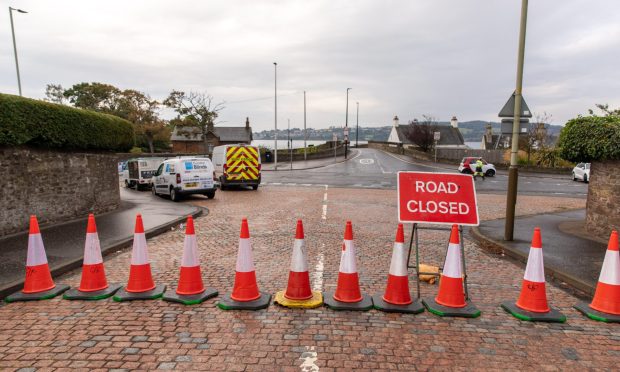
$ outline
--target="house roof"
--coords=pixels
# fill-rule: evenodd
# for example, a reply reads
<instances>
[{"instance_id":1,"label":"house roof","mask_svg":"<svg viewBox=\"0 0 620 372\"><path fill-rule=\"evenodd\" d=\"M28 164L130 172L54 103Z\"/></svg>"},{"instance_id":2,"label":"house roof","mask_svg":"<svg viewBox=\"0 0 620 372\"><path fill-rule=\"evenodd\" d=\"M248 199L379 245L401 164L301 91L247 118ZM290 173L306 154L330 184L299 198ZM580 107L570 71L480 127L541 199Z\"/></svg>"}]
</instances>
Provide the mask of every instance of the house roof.
<instances>
[{"instance_id":1,"label":"house roof","mask_svg":"<svg viewBox=\"0 0 620 372\"><path fill-rule=\"evenodd\" d=\"M464 145L464 139L459 129L448 125L437 125L435 131L440 132L440 139L437 145L440 146L460 145ZM397 132L399 138L403 144L412 144L410 140L405 135L409 129L410 124L401 124L396 127Z\"/></svg>"},{"instance_id":2,"label":"house roof","mask_svg":"<svg viewBox=\"0 0 620 372\"><path fill-rule=\"evenodd\" d=\"M225 142L251 142L252 138L252 134L251 127L214 127L214 135L219 138L220 141ZM175 127L171 135L171 141L202 141L201 129L197 127Z\"/></svg>"}]
</instances>

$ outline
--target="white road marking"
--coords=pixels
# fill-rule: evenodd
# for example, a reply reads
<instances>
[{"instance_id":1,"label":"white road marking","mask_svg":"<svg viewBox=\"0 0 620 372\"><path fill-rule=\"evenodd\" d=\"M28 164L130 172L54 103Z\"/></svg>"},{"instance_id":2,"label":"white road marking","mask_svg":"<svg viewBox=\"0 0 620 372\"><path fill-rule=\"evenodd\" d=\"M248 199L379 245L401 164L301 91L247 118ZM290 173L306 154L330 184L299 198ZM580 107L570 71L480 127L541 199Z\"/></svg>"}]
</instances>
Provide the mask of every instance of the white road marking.
<instances>
[{"instance_id":1,"label":"white road marking","mask_svg":"<svg viewBox=\"0 0 620 372\"><path fill-rule=\"evenodd\" d=\"M273 182L269 184L273 185L281 185L281 183L277 183Z\"/></svg>"},{"instance_id":2,"label":"white road marking","mask_svg":"<svg viewBox=\"0 0 620 372\"><path fill-rule=\"evenodd\" d=\"M327 214L327 197L328 185L325 185L325 189L323 201L322 212L322 219L325 220L326 220Z\"/></svg>"},{"instance_id":3,"label":"white road marking","mask_svg":"<svg viewBox=\"0 0 620 372\"><path fill-rule=\"evenodd\" d=\"M317 257L317 261L315 265L314 271L312 274L312 289L315 291L323 291L323 279L324 261L324 257L323 253L319 253ZM321 248L323 248L325 244L321 243Z\"/></svg>"},{"instance_id":4,"label":"white road marking","mask_svg":"<svg viewBox=\"0 0 620 372\"><path fill-rule=\"evenodd\" d=\"M449 171L449 169L442 167L433 166L425 164L410 161L402 159L388 152L383 151L381 150L377 150L387 155L402 162L425 167L434 169L438 169L446 171ZM456 170L455 173L459 173Z\"/></svg>"},{"instance_id":5,"label":"white road marking","mask_svg":"<svg viewBox=\"0 0 620 372\"><path fill-rule=\"evenodd\" d=\"M302 364L299 366L301 371L306 372L319 372L319 367L315 363L318 359L318 355L316 351L314 346L306 346L306 351L302 353L299 359L302 360Z\"/></svg>"},{"instance_id":6,"label":"white road marking","mask_svg":"<svg viewBox=\"0 0 620 372\"><path fill-rule=\"evenodd\" d=\"M360 164L367 165L373 164L375 161L372 159L361 159L359 160Z\"/></svg>"},{"instance_id":7,"label":"white road marking","mask_svg":"<svg viewBox=\"0 0 620 372\"><path fill-rule=\"evenodd\" d=\"M336 163L328 165L319 168L326 168L334 166L339 165L342 163L346 163L346 161L342 162L343 161ZM349 159L346 160L348 161L353 160L357 158L363 154L361 153L363 152L359 151L356 153L358 154L353 157Z\"/></svg>"}]
</instances>

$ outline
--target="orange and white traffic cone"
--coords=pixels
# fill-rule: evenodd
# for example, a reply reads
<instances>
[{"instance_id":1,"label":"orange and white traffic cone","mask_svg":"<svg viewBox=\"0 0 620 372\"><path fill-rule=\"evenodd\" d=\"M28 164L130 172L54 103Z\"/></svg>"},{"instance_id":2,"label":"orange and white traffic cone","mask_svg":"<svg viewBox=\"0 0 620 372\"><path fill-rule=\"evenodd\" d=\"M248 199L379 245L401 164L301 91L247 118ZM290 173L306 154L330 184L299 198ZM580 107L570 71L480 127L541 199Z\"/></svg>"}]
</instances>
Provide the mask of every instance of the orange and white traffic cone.
<instances>
[{"instance_id":1,"label":"orange and white traffic cone","mask_svg":"<svg viewBox=\"0 0 620 372\"><path fill-rule=\"evenodd\" d=\"M225 295L219 302L217 306L224 310L257 310L267 308L271 300L271 295L259 292L256 276L247 218L243 218L241 227L238 254L236 264L236 270L234 284L232 293Z\"/></svg>"},{"instance_id":2,"label":"orange and white traffic cone","mask_svg":"<svg viewBox=\"0 0 620 372\"><path fill-rule=\"evenodd\" d=\"M96 227L94 215L89 213L88 219L81 280L79 288L75 288L67 291L62 298L70 300L97 300L107 298L113 295L122 285L119 284L108 285L105 272L98 235Z\"/></svg>"},{"instance_id":3,"label":"orange and white traffic cone","mask_svg":"<svg viewBox=\"0 0 620 372\"><path fill-rule=\"evenodd\" d=\"M620 323L620 260L618 232L614 230L611 234L594 296L592 301L589 305L583 301L574 307L590 318L599 321Z\"/></svg>"},{"instance_id":4,"label":"orange and white traffic cone","mask_svg":"<svg viewBox=\"0 0 620 372\"><path fill-rule=\"evenodd\" d=\"M522 320L531 321L559 322L566 322L566 317L557 310L549 307L546 294L546 283L544 269L542 242L540 228L535 227L521 290L520 295L516 303L508 301L501 304L502 308L517 318Z\"/></svg>"},{"instance_id":5,"label":"orange and white traffic cone","mask_svg":"<svg viewBox=\"0 0 620 372\"><path fill-rule=\"evenodd\" d=\"M474 305L465 298L463 272L461 245L459 235L459 228L455 223L452 228L445 261L442 273L440 277L439 288L437 296L433 299L423 299L424 304L430 312L440 316L471 317L470 318L479 316L480 312Z\"/></svg>"},{"instance_id":6,"label":"orange and white traffic cone","mask_svg":"<svg viewBox=\"0 0 620 372\"><path fill-rule=\"evenodd\" d=\"M167 301L182 303L187 305L198 304L211 297L217 296L217 290L210 288L206 289L203 283L199 260L197 242L195 232L193 217L188 215L186 226L184 245L179 281L175 292L167 291L164 295L163 299Z\"/></svg>"},{"instance_id":7,"label":"orange and white traffic cone","mask_svg":"<svg viewBox=\"0 0 620 372\"><path fill-rule=\"evenodd\" d=\"M152 277L148 254L148 249L141 215L137 213L132 252L129 279L126 287L118 291L113 298L116 301L144 300L149 299L155 299L162 296L166 287L165 285L155 285Z\"/></svg>"},{"instance_id":8,"label":"orange and white traffic cone","mask_svg":"<svg viewBox=\"0 0 620 372\"><path fill-rule=\"evenodd\" d=\"M295 308L314 308L322 305L322 295L320 291L311 291L310 282L304 238L304 231L302 221L298 219L297 224L287 288L285 290L276 293L274 302L286 307Z\"/></svg>"},{"instance_id":9,"label":"orange and white traffic cone","mask_svg":"<svg viewBox=\"0 0 620 372\"><path fill-rule=\"evenodd\" d=\"M52 279L43 243L36 216L32 215L30 219L26 265L26 272L23 290L13 294L5 298L5 302L10 302L47 299L52 298L67 290L69 286L62 284L56 285Z\"/></svg>"},{"instance_id":10,"label":"orange and white traffic cone","mask_svg":"<svg viewBox=\"0 0 620 372\"><path fill-rule=\"evenodd\" d=\"M372 299L369 295L361 293L359 285L359 279L356 262L356 250L353 238L353 233L351 221L347 221L344 236L344 240L342 245L341 258L338 278L336 291L333 293L325 293L325 305L330 308L336 310L357 310L364 311L369 310L373 307Z\"/></svg>"},{"instance_id":11,"label":"orange and white traffic cone","mask_svg":"<svg viewBox=\"0 0 620 372\"><path fill-rule=\"evenodd\" d=\"M404 244L404 232L403 225L399 223L393 249L386 290L383 294L379 293L373 296L373 302L375 309L390 312L394 312L411 313L415 314L423 312L424 308L419 301L413 301L409 290L408 265L408 251Z\"/></svg>"}]
</instances>

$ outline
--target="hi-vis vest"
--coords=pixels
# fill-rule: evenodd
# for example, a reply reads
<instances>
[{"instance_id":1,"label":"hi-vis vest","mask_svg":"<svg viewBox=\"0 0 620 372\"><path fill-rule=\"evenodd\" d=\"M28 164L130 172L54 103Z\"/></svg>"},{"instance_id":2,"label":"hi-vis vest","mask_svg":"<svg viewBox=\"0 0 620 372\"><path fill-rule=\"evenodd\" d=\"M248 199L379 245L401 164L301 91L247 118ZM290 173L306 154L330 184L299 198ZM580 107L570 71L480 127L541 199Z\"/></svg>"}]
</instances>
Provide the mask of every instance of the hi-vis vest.
<instances>
[{"instance_id":1,"label":"hi-vis vest","mask_svg":"<svg viewBox=\"0 0 620 372\"><path fill-rule=\"evenodd\" d=\"M257 180L260 173L259 156L257 148L253 147L232 146L227 148L226 159L226 165L225 169L226 173L226 180Z\"/></svg>"}]
</instances>

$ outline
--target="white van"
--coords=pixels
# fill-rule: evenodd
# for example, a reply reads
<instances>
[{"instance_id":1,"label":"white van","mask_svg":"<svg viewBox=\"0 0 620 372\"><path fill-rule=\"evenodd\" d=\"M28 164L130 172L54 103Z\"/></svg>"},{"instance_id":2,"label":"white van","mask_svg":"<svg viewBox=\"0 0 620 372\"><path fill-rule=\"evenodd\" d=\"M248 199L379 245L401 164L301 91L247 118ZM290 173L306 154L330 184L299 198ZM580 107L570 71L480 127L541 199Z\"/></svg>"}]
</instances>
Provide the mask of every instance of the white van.
<instances>
[{"instance_id":1,"label":"white van","mask_svg":"<svg viewBox=\"0 0 620 372\"><path fill-rule=\"evenodd\" d=\"M212 158L215 169L215 176L219 183L222 190L226 189L228 186L241 185L251 186L256 191L261 181L261 164L260 155L258 147L242 144L230 144L228 145L217 146L213 148Z\"/></svg>"},{"instance_id":2,"label":"white van","mask_svg":"<svg viewBox=\"0 0 620 372\"><path fill-rule=\"evenodd\" d=\"M143 158L128 159L126 169L123 175L125 187L134 187L138 190L144 189L149 187L151 183L151 178L159 166L165 159L161 157L147 157Z\"/></svg>"},{"instance_id":3,"label":"white van","mask_svg":"<svg viewBox=\"0 0 620 372\"><path fill-rule=\"evenodd\" d=\"M214 171L212 161L205 157L179 157L165 160L159 167L152 178L152 191L154 195L169 195L172 201L178 201L182 195L197 194L201 194L205 195L210 199L214 198L216 189L214 179Z\"/></svg>"}]
</instances>

